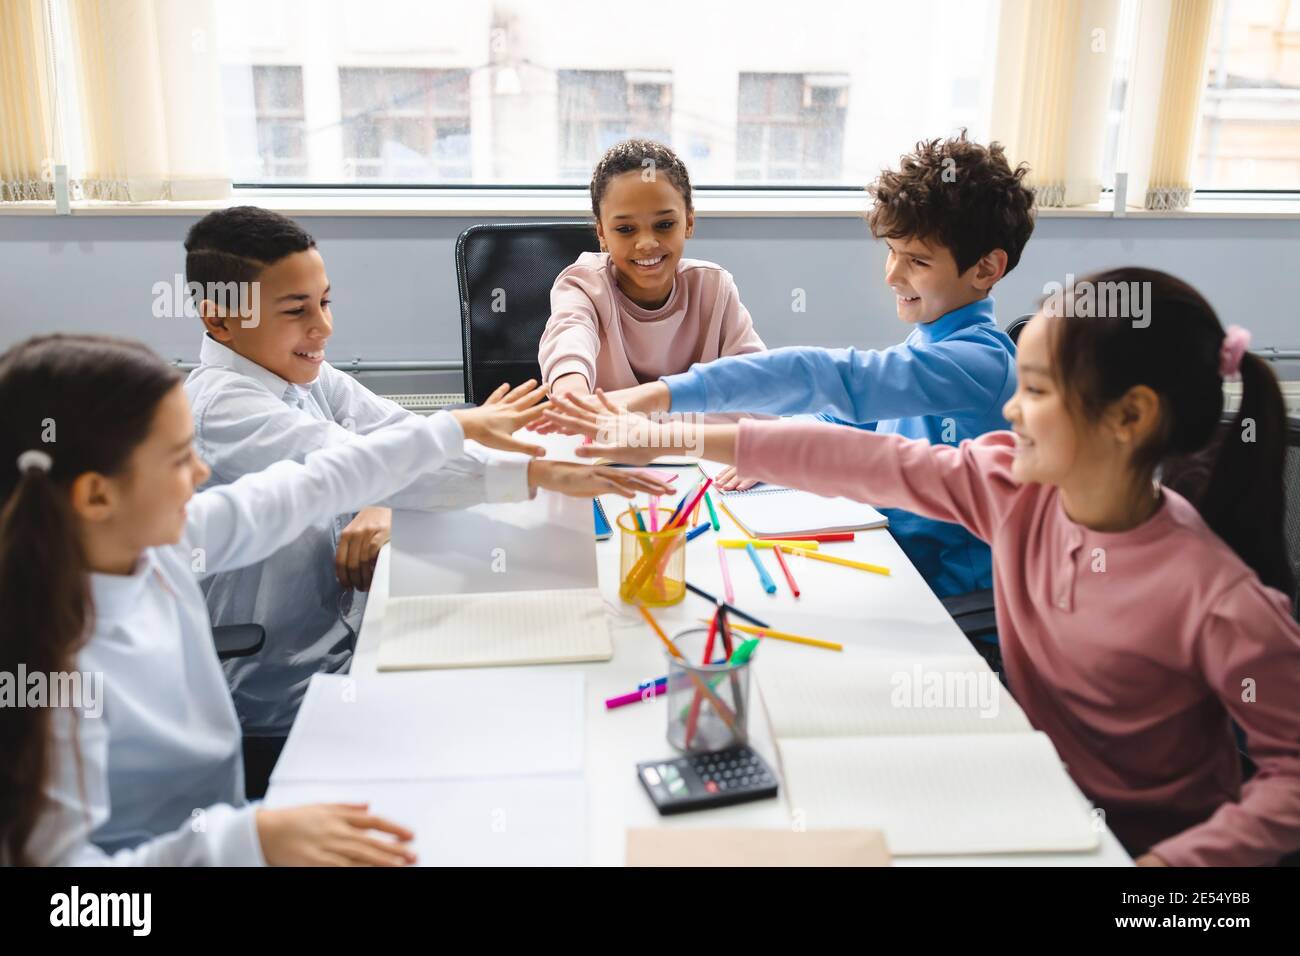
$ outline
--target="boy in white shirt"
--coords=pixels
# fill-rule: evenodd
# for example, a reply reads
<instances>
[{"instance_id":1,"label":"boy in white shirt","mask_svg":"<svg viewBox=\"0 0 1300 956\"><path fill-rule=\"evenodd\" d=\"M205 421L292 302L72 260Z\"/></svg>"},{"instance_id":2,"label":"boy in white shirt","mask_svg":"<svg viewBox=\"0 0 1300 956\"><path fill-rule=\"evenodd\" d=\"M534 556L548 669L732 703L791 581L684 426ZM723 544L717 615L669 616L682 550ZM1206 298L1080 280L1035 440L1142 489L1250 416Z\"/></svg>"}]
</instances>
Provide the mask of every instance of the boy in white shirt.
<instances>
[{"instance_id":1,"label":"boy in white shirt","mask_svg":"<svg viewBox=\"0 0 1300 956\"><path fill-rule=\"evenodd\" d=\"M198 366L184 384L194 413L196 449L213 473L205 488L225 484L284 459L301 461L309 452L374 432L414 415L326 363L323 353L333 328L326 267L312 237L293 221L269 210L244 206L213 212L192 227L185 241L187 281L206 290L199 308L205 331ZM254 565L207 578L204 588L213 625L258 623L266 629L266 646L256 655L225 662L226 670L243 729L250 795L255 795L274 760L313 673L347 668L378 551L388 539L391 511L374 506L316 524L272 556ZM464 453L387 500L385 504L425 509L466 507L477 503L523 500L539 486L577 496L647 490L646 479L618 469L586 467L497 452L467 442ZM245 294L236 307L210 291L241 288Z\"/></svg>"}]
</instances>

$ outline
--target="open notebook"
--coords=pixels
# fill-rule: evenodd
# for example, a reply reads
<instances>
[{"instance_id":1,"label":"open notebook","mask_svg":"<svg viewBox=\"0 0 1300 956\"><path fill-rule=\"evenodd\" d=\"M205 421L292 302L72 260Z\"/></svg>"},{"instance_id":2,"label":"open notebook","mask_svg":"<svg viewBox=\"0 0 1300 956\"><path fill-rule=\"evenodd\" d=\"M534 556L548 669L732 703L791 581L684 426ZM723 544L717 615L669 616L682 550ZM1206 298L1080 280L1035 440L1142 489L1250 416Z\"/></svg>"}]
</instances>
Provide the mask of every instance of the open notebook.
<instances>
[{"instance_id":1,"label":"open notebook","mask_svg":"<svg viewBox=\"0 0 1300 956\"><path fill-rule=\"evenodd\" d=\"M763 483L744 491L718 491L721 503L733 520L751 537L810 534L860 530L888 526L887 518L870 505L841 497L829 498L779 485ZM715 478L727 466L702 460L698 465L707 477Z\"/></svg>"},{"instance_id":2,"label":"open notebook","mask_svg":"<svg viewBox=\"0 0 1300 956\"><path fill-rule=\"evenodd\" d=\"M579 662L609 660L614 653L601 593L593 587L471 594L445 594L391 598L386 606L377 665L380 671Z\"/></svg>"},{"instance_id":3,"label":"open notebook","mask_svg":"<svg viewBox=\"0 0 1300 956\"><path fill-rule=\"evenodd\" d=\"M1068 776L1048 736L1033 730L1021 710L981 659L973 657L901 659L845 655L836 659L781 660L778 667L756 667L756 676L778 750L789 805L808 828L866 827L883 831L890 852L897 856L1082 851L1097 848L1100 836L1089 809Z\"/></svg>"},{"instance_id":4,"label":"open notebook","mask_svg":"<svg viewBox=\"0 0 1300 956\"><path fill-rule=\"evenodd\" d=\"M532 500L438 512L396 511L393 517L390 596L384 609L377 664L380 671L560 663L611 659L613 647L597 575L590 499L568 498L542 489Z\"/></svg>"}]
</instances>

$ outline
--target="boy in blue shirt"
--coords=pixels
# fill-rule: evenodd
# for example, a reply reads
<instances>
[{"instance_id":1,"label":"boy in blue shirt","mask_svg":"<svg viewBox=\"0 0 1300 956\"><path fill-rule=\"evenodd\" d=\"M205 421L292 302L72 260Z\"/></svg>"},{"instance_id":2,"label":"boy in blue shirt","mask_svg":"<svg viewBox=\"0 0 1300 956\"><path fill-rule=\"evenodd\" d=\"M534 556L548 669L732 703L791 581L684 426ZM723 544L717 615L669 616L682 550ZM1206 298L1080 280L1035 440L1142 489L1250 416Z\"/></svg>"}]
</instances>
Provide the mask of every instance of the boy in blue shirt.
<instances>
[{"instance_id":1,"label":"boy in blue shirt","mask_svg":"<svg viewBox=\"0 0 1300 956\"><path fill-rule=\"evenodd\" d=\"M812 413L830 421L952 444L1009 426L1000 409L1016 388L1014 346L995 321L991 288L1016 265L1034 227L1034 196L1022 182L1028 168L1011 169L1000 144L983 145L967 141L964 132L956 138L919 143L896 170L885 170L868 191L874 201L867 218L872 234L888 244L885 279L895 294L898 317L914 327L902 343L884 350L782 348L694 365L689 371L609 394L611 399L643 412L750 412L782 415ZM888 508L891 532L940 598L992 587L990 547L959 526ZM729 469L718 477L723 490L752 486Z\"/></svg>"}]
</instances>

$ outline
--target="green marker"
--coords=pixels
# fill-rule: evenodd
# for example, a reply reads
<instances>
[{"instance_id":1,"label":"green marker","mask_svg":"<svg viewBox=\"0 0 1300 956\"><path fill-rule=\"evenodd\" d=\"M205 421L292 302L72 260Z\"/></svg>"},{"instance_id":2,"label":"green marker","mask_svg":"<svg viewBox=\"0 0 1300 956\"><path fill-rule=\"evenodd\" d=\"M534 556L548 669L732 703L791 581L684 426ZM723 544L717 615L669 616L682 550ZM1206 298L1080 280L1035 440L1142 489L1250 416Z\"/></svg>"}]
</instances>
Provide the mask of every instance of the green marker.
<instances>
[{"instance_id":1,"label":"green marker","mask_svg":"<svg viewBox=\"0 0 1300 956\"><path fill-rule=\"evenodd\" d=\"M731 666L738 666L749 662L754 651L760 643L760 639L752 638L746 640L736 647L727 663ZM710 690L715 690L722 680L729 675L723 674L712 678L709 684ZM681 719L687 719L690 704L682 706Z\"/></svg>"},{"instance_id":2,"label":"green marker","mask_svg":"<svg viewBox=\"0 0 1300 956\"><path fill-rule=\"evenodd\" d=\"M713 529L716 533L720 531L720 523L715 509L707 490L704 496L705 501Z\"/></svg>"}]
</instances>

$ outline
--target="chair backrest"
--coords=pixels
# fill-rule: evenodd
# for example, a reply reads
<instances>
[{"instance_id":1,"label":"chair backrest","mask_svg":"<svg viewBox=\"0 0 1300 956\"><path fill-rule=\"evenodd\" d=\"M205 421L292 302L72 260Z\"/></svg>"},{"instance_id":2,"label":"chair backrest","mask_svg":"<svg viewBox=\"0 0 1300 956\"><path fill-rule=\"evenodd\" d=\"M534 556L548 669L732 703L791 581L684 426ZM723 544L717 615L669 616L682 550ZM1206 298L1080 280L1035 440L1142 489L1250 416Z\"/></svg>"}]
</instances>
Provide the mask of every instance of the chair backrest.
<instances>
[{"instance_id":1,"label":"chair backrest","mask_svg":"<svg viewBox=\"0 0 1300 956\"><path fill-rule=\"evenodd\" d=\"M455 254L461 312L465 394L467 402L480 403L503 381L516 385L530 378L541 379L537 348L550 313L550 290L559 273L574 262L582 252L599 250L598 241L590 221L482 224L469 227L458 237Z\"/></svg>"},{"instance_id":2,"label":"chair backrest","mask_svg":"<svg viewBox=\"0 0 1300 956\"><path fill-rule=\"evenodd\" d=\"M1300 419L1288 418L1288 444L1284 467L1284 491L1285 495L1284 532L1287 551L1296 584L1296 592L1293 596L1293 613L1300 620Z\"/></svg>"},{"instance_id":3,"label":"chair backrest","mask_svg":"<svg viewBox=\"0 0 1300 956\"><path fill-rule=\"evenodd\" d=\"M1013 344L1018 344L1018 339L1024 328L1036 313L1030 313L1019 316L1008 325L1004 331L1011 340Z\"/></svg>"}]
</instances>

